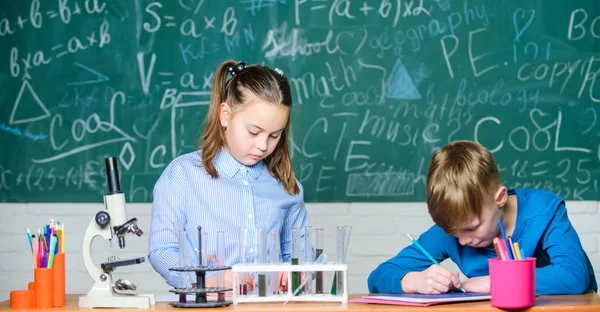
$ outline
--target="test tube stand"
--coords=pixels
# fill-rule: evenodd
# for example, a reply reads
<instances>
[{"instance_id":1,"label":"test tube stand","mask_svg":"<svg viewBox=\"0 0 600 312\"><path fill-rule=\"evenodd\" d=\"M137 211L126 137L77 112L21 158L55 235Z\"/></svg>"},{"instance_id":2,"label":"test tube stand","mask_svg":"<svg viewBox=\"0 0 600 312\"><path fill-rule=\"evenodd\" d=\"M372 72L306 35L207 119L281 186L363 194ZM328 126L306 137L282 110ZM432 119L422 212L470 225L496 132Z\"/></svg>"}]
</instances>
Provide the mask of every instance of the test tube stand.
<instances>
[{"instance_id":1,"label":"test tube stand","mask_svg":"<svg viewBox=\"0 0 600 312\"><path fill-rule=\"evenodd\" d=\"M205 273L209 271L215 271L232 269L228 266L187 266L183 267L171 268L170 271L185 272L196 272L197 282L195 288L176 288L169 291L178 294L196 294L195 302L185 302L179 301L170 303L172 306L182 308L207 308L227 306L231 304L231 301L207 301L207 293L221 293L232 290L231 288L209 287L204 287Z\"/></svg>"},{"instance_id":2,"label":"test tube stand","mask_svg":"<svg viewBox=\"0 0 600 312\"><path fill-rule=\"evenodd\" d=\"M237 264L232 266L233 290L233 304L257 302L284 302L288 301L317 302L339 302L346 305L348 301L347 280L347 265L335 263L311 264L304 264L292 265L289 263L282 263L280 264ZM300 293L295 296L292 295L294 291L291 284L292 278L292 272L316 272L318 271L326 272L328 271L341 273L343 277L343 288L337 290L340 295L324 294L306 294ZM263 273L276 272L285 272L288 276L288 286L287 293L283 294L269 294L262 297L255 294L249 295L240 295L239 285L240 277L240 273L254 273L257 272Z\"/></svg>"}]
</instances>

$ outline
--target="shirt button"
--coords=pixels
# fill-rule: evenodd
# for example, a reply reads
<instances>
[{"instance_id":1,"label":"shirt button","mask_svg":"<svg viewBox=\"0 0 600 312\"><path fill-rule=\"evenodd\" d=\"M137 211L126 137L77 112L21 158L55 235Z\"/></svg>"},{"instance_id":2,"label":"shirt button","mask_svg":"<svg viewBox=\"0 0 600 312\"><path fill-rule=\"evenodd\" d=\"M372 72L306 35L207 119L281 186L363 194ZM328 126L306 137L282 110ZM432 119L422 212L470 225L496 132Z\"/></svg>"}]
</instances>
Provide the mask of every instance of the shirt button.
<instances>
[{"instance_id":1,"label":"shirt button","mask_svg":"<svg viewBox=\"0 0 600 312\"><path fill-rule=\"evenodd\" d=\"M253 214L251 213L249 213L248 216L249 219L252 219L253 218Z\"/></svg>"},{"instance_id":2,"label":"shirt button","mask_svg":"<svg viewBox=\"0 0 600 312\"><path fill-rule=\"evenodd\" d=\"M253 253L254 249L252 248L250 248L249 251L251 253Z\"/></svg>"},{"instance_id":3,"label":"shirt button","mask_svg":"<svg viewBox=\"0 0 600 312\"><path fill-rule=\"evenodd\" d=\"M248 181L243 181L244 186L245 185L248 185Z\"/></svg>"}]
</instances>

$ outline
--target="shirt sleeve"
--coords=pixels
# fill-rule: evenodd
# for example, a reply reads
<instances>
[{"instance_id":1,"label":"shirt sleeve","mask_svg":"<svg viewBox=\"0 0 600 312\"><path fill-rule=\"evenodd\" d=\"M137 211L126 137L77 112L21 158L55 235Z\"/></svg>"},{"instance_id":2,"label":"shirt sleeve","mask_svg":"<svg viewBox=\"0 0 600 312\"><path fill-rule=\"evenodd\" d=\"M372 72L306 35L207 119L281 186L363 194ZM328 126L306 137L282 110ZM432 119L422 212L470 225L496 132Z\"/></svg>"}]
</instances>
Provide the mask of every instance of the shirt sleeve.
<instances>
[{"instance_id":1,"label":"shirt sleeve","mask_svg":"<svg viewBox=\"0 0 600 312\"><path fill-rule=\"evenodd\" d=\"M424 270L433 264L413 243L402 250L394 257L380 264L368 277L368 287L370 293L405 293L401 286L401 280L408 272L419 272ZM428 251L433 258L440 262L449 257L446 250L445 251L443 240L446 236L442 229L434 225L417 239L424 249Z\"/></svg>"},{"instance_id":2,"label":"shirt sleeve","mask_svg":"<svg viewBox=\"0 0 600 312\"><path fill-rule=\"evenodd\" d=\"M305 208L305 204L303 198L303 192L302 187L299 183L300 190L300 194L294 196L298 198L298 200L294 206L289 209L286 213L281 232L280 236L281 252L282 260L285 262L291 262L291 248L292 232L292 228L302 228L304 232L304 227L308 226L308 216Z\"/></svg>"},{"instance_id":3,"label":"shirt sleeve","mask_svg":"<svg viewBox=\"0 0 600 312\"><path fill-rule=\"evenodd\" d=\"M169 268L177 267L179 263L179 247L174 222L178 229L184 229L186 222L183 210L185 206L185 193L181 190L181 186L173 182L178 174L173 166L169 166L161 176L154 187L149 240L149 250L148 259L153 268L163 277L168 284L174 287L182 287L178 283L178 273L174 271L170 271ZM191 285L185 285L186 288ZM180 175L179 179L183 179Z\"/></svg>"},{"instance_id":4,"label":"shirt sleeve","mask_svg":"<svg viewBox=\"0 0 600 312\"><path fill-rule=\"evenodd\" d=\"M577 234L570 222L564 202L561 202L554 216L551 220L544 234L542 241L542 249L548 256L550 260L550 265L536 269L536 293L544 295L551 294L582 294L587 290L590 283L590 274L588 270L587 259Z\"/></svg>"}]
</instances>

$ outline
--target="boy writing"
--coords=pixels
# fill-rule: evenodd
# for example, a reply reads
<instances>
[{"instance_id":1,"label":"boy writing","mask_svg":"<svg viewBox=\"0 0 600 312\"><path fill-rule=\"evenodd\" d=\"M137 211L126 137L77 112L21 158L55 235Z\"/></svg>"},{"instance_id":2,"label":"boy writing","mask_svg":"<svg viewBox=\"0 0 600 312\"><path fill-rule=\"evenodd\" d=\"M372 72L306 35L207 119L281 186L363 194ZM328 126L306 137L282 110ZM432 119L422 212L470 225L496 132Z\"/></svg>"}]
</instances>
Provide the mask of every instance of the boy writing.
<instances>
[{"instance_id":1,"label":"boy writing","mask_svg":"<svg viewBox=\"0 0 600 312\"><path fill-rule=\"evenodd\" d=\"M525 253L523 257L536 257L536 294L579 294L589 290L598 291L592 266L580 243L578 235L569 220L563 199L549 192L535 189L508 189L501 184L498 168L490 152L478 143L467 141L455 141L433 153L427 179L427 200L428 210L435 224L418 238L418 242L439 262L449 258L455 262L468 279L461 283L457 273L434 264L413 245L406 247L399 254L378 266L368 277L369 292L438 294L458 289L462 285L467 292L489 292L488 259L497 257L493 244L493 238L501 236L497 220L502 220L507 236L511 236L513 241L518 241Z\"/></svg>"}]
</instances>

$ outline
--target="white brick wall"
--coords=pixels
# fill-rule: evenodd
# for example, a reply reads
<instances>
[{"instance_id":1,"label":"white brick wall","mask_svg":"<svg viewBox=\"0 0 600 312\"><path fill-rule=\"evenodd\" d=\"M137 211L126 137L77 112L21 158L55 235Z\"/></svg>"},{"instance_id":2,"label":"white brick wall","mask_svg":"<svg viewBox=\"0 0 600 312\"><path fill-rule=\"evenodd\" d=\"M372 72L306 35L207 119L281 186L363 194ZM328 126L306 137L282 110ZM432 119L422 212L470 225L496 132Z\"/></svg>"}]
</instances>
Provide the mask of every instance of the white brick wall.
<instances>
[{"instance_id":1,"label":"white brick wall","mask_svg":"<svg viewBox=\"0 0 600 312\"><path fill-rule=\"evenodd\" d=\"M394 255L409 243L405 233L411 233L416 236L432 225L424 203L338 203L316 204L307 204L311 225L315 228L325 228L325 250L332 250L329 260L335 258L335 225L349 225L353 227L348 255L349 273L349 288L352 293L367 293L366 280L369 274L378 264ZM102 204L0 204L0 273L0 301L7 300L12 289L26 289L27 283L33 279L33 259L29 249L25 232L26 227L30 227L32 231L38 231L36 227L48 222L51 217L66 223L67 279L66 283L67 293L86 293L91 286L92 282L83 265L81 253L83 235L88 224L97 211L103 209ZM594 267L596 273L600 275L600 216L599 212L600 202L592 201L566 203L570 218ZM140 228L147 233L140 238L129 234L126 239L127 248L120 250L115 239L112 248L108 242L98 238L93 243L94 259L96 263L102 262L110 255L116 255L123 259L142 256L147 257L147 242L150 219L150 204L128 204L128 217L138 217ZM141 292L167 293L169 288L158 274L154 272L148 262L138 265L122 267L112 274L117 278L127 278L136 284ZM453 263L443 263L450 267L457 268Z\"/></svg>"}]
</instances>

